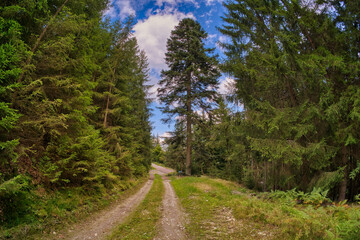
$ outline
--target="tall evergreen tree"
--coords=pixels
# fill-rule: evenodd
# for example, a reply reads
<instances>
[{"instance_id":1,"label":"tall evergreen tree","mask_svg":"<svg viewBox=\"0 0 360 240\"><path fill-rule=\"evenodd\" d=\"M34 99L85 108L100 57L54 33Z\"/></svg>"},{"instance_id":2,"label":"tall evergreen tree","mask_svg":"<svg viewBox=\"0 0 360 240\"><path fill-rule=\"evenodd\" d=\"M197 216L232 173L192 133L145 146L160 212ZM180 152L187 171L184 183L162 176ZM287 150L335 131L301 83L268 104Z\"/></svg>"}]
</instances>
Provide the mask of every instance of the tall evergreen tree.
<instances>
[{"instance_id":1,"label":"tall evergreen tree","mask_svg":"<svg viewBox=\"0 0 360 240\"><path fill-rule=\"evenodd\" d=\"M0 29L1 33L0 38L0 160L0 185L3 180L7 180L16 174L13 167L14 160L16 160L16 155L14 151L18 143L18 139L12 139L10 132L15 126L20 116L16 110L11 107L11 96L18 86L16 81L19 76L21 71L20 64L22 60L22 56L26 55L26 48L25 44L21 39L22 29L21 25L17 21L0 17ZM3 9L1 13L6 12Z\"/></svg>"},{"instance_id":2,"label":"tall evergreen tree","mask_svg":"<svg viewBox=\"0 0 360 240\"><path fill-rule=\"evenodd\" d=\"M97 81L98 83L94 97L94 103L99 107L93 118L98 128L102 130L107 141L107 148L117 157L116 166L117 172L121 175L129 177L134 173L138 175L144 174L150 168L151 141L149 117L150 113L148 107L149 101L146 96L147 92L146 82L148 77L148 70L147 59L143 52L138 49L137 41L131 34L134 19L130 18L122 22L116 22L112 24L110 33L111 37L111 47L108 55L103 64L102 73Z\"/></svg>"},{"instance_id":3,"label":"tall evergreen tree","mask_svg":"<svg viewBox=\"0 0 360 240\"><path fill-rule=\"evenodd\" d=\"M245 106L247 125L252 128L248 133L249 146L256 157L255 165L262 166L263 174L274 189L278 188L283 189L296 186L306 190L317 179L326 173L331 173L335 177L327 181L325 188L340 189L332 192L333 198L345 199L347 181L351 170L355 177L357 151L353 149L358 142L357 99L357 90L359 71L358 39L359 28L358 20L359 6L351 1L256 1L244 0L242 1L228 1L224 4L229 11L224 18L225 25L219 30L232 40L224 44L228 58L225 65L225 70L232 74L236 80L238 97ZM339 174L343 180L339 182Z\"/></svg>"},{"instance_id":4,"label":"tall evergreen tree","mask_svg":"<svg viewBox=\"0 0 360 240\"><path fill-rule=\"evenodd\" d=\"M161 87L158 90L158 95L161 101L166 106L162 108L163 112L169 114L170 118L175 115L186 118L186 137L187 141L186 154L186 174L191 176L191 155L192 133L192 127L195 111L200 109L207 110L211 108L211 102L215 99L219 73L217 58L213 54L214 49L209 49L205 48L203 40L207 38L207 33L201 28L200 24L192 19L186 18L181 21L171 33L170 39L168 39L167 44L166 63L170 69L162 71L162 79L160 82Z\"/></svg>"}]
</instances>

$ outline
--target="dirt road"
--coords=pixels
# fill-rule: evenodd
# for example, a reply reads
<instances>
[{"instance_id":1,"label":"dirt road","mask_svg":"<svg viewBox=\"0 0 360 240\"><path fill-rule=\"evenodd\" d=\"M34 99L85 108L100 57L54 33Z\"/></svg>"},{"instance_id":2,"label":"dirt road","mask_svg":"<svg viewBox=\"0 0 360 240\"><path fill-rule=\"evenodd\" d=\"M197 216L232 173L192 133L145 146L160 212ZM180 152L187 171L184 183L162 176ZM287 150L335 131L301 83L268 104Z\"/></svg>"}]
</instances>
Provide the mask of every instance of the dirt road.
<instances>
[{"instance_id":1,"label":"dirt road","mask_svg":"<svg viewBox=\"0 0 360 240\"><path fill-rule=\"evenodd\" d=\"M71 229L67 230L62 233L57 235L56 239L81 240L98 240L105 239L112 231L115 227L121 224L132 211L142 202L152 185L154 177L154 174L159 174L164 178L165 192L163 202L163 217L161 221L161 227L159 236L155 238L156 240L174 239L178 240L185 239L182 226L183 218L182 212L179 207L177 198L172 187L166 177L167 174L174 172L174 170L156 165L155 163L151 165L156 169L150 170L150 178L140 190L136 193L120 203L108 209L105 209L93 215L89 218L78 224L74 225Z\"/></svg>"},{"instance_id":2,"label":"dirt road","mask_svg":"<svg viewBox=\"0 0 360 240\"><path fill-rule=\"evenodd\" d=\"M147 194L152 186L153 180L148 180L142 188L136 193L128 198L124 201L110 209L106 209L92 216L90 221L86 221L75 226L73 228L63 239L79 240L92 239L105 239L108 234L110 234L114 227L115 227L122 223L129 214L140 204Z\"/></svg>"},{"instance_id":3,"label":"dirt road","mask_svg":"<svg viewBox=\"0 0 360 240\"><path fill-rule=\"evenodd\" d=\"M162 167L155 164L151 165L156 168L155 172L160 175L163 176L163 180L165 188L165 192L163 200L163 216L161 220L161 227L160 234L154 240L181 240L185 239L184 227L184 216L179 204L178 199L170 183L170 181L164 176L175 171L174 170L167 168Z\"/></svg>"},{"instance_id":4,"label":"dirt road","mask_svg":"<svg viewBox=\"0 0 360 240\"><path fill-rule=\"evenodd\" d=\"M154 173L154 174L158 174L162 176L163 177L165 177L165 175L175 172L175 170L168 168L157 165L153 163L152 162L152 167L156 168L155 169L150 171Z\"/></svg>"}]
</instances>

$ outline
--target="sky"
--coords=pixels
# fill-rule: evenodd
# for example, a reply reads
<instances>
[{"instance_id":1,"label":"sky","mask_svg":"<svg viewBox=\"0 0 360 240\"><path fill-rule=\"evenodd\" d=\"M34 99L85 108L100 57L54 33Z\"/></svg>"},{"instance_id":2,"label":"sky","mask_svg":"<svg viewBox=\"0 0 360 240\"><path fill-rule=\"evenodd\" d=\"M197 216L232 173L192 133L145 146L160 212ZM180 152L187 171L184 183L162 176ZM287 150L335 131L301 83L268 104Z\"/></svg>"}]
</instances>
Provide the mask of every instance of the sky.
<instances>
[{"instance_id":1,"label":"sky","mask_svg":"<svg viewBox=\"0 0 360 240\"><path fill-rule=\"evenodd\" d=\"M170 36L171 32L182 18L192 18L200 23L200 24L209 35L205 42L205 47L216 47L221 61L222 52L217 43L225 41L225 37L215 28L223 24L221 18L225 13L225 9L222 4L223 0L113 0L104 13L105 17L109 17L113 20L123 20L132 15L135 17L135 24L133 30L139 46L141 50L145 51L148 59L150 72L150 78L148 84L152 86L149 92L149 96L154 99L151 105L152 113L150 120L153 127L152 134L156 136L164 137L168 136L174 125L165 124L160 120L165 117L158 108L161 105L156 97L156 91L159 86L158 82L160 79L160 73L162 69L168 69L165 62L166 42ZM233 80L229 77L223 76L220 79L219 92L225 95L228 90L228 85L233 84Z\"/></svg>"}]
</instances>

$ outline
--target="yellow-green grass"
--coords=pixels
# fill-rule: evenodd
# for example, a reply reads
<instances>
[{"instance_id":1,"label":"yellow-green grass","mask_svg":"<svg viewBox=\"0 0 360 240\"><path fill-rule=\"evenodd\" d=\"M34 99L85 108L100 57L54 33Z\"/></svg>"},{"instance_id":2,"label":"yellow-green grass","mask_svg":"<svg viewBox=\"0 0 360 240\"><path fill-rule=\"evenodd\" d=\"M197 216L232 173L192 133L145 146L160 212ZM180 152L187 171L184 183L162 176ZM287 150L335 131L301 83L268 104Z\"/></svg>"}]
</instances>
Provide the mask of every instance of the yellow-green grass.
<instances>
[{"instance_id":1,"label":"yellow-green grass","mask_svg":"<svg viewBox=\"0 0 360 240\"><path fill-rule=\"evenodd\" d=\"M359 239L360 233L360 208L357 206L349 207L345 205L341 206L332 206L320 207L309 205L299 205L276 199L262 198L237 184L217 179L213 179L206 177L187 177L185 178L174 178L172 183L176 192L180 199L182 205L187 213L189 219L186 229L192 239L354 239Z\"/></svg>"},{"instance_id":2,"label":"yellow-green grass","mask_svg":"<svg viewBox=\"0 0 360 240\"><path fill-rule=\"evenodd\" d=\"M164 186L162 180L160 176L156 174L153 185L147 195L143 201L132 214L130 214L126 221L117 228L111 235L108 239L128 239L132 240L143 239L152 239L158 234L159 228L159 221L162 215L161 207L162 203L162 199L164 194Z\"/></svg>"}]
</instances>

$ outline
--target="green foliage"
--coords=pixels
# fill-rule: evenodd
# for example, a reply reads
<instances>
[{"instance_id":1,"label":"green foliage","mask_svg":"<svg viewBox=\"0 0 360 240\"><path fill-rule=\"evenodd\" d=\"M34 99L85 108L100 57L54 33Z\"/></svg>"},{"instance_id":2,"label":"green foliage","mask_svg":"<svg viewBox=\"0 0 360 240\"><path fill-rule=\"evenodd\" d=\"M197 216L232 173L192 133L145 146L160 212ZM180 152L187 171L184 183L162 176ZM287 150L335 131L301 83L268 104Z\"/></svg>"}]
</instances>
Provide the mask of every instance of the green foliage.
<instances>
[{"instance_id":1,"label":"green foliage","mask_svg":"<svg viewBox=\"0 0 360 240\"><path fill-rule=\"evenodd\" d=\"M164 153L160 145L161 144L157 144L155 148L152 151L152 162L164 163Z\"/></svg>"},{"instance_id":2,"label":"green foliage","mask_svg":"<svg viewBox=\"0 0 360 240\"><path fill-rule=\"evenodd\" d=\"M22 175L18 175L13 178L4 182L0 186L0 222L8 224L6 225L11 225L18 222L21 218L28 214L31 201L31 197L30 190L31 186L29 178Z\"/></svg>"},{"instance_id":3,"label":"green foliage","mask_svg":"<svg viewBox=\"0 0 360 240\"><path fill-rule=\"evenodd\" d=\"M1 217L14 225L29 222L35 222L40 218L48 219L52 214L64 214L62 210L51 211L40 207L32 211L29 204L39 200L17 181L19 175L28 177L28 188L44 187L48 191L65 187L70 189L79 187L90 192L103 193L104 188L115 188L132 179L146 175L150 166L151 145L148 100L146 96L148 87L144 85L148 78L147 60L143 52L139 50L135 38L131 36L132 19L116 23L104 22L101 15L108 4L108 0L92 1L14 1L1 1L0 6L0 169L0 185L12 182L20 184L16 193L6 189L14 204L3 205L5 200L1 199Z\"/></svg>"},{"instance_id":4,"label":"green foliage","mask_svg":"<svg viewBox=\"0 0 360 240\"><path fill-rule=\"evenodd\" d=\"M318 188L325 190L330 190L332 189L337 185L335 184L339 184L343 178L344 174L343 169L339 169L339 170L332 172L324 172L320 174L320 175L313 178L309 185L309 187Z\"/></svg>"},{"instance_id":5,"label":"green foliage","mask_svg":"<svg viewBox=\"0 0 360 240\"><path fill-rule=\"evenodd\" d=\"M17 155L14 151L19 142L17 139L10 135L10 131L15 127L20 115L15 109L11 107L11 95L19 85L16 81L21 71L19 66L24 54L26 53L25 45L21 38L22 29L20 24L17 21L0 17L0 97L0 160L0 185L4 180L8 180L15 176L11 173L13 170L12 162L17 159Z\"/></svg>"},{"instance_id":6,"label":"green foliage","mask_svg":"<svg viewBox=\"0 0 360 240\"><path fill-rule=\"evenodd\" d=\"M222 67L224 71L234 77L236 84L236 96L232 98L244 104L245 117L244 122L244 133L247 138L244 142L248 160L242 164L246 178L253 186L263 190L274 189L290 189L294 187L304 190L317 186L330 190L331 198L338 198L342 200L359 192L357 160L359 139L358 113L359 93L357 83L359 72L359 45L356 37L360 33L356 19L359 13L359 5L353 3L340 1L320 1L315 4L298 1L228 1L224 2L227 12L223 18L224 24L218 30L230 39L221 44L227 57ZM339 168L343 169L342 175L335 173ZM347 183L353 187L347 189Z\"/></svg>"},{"instance_id":7,"label":"green foliage","mask_svg":"<svg viewBox=\"0 0 360 240\"><path fill-rule=\"evenodd\" d=\"M164 113L170 114L170 118L175 115L182 116L186 116L193 115L194 109L200 109L207 110L211 108L211 104L205 100L212 100L216 97L217 79L219 76L218 65L216 56L208 56L214 52L214 49L205 49L203 41L207 38L207 34L201 27L199 23L191 19L183 19L175 28L172 32L167 44L166 62L170 69L162 72L162 79L160 83L161 86L158 91L158 95L160 99L165 105L162 109ZM172 103L178 103L180 106L173 107ZM189 99L192 106L187 106Z\"/></svg>"},{"instance_id":8,"label":"green foliage","mask_svg":"<svg viewBox=\"0 0 360 240\"><path fill-rule=\"evenodd\" d=\"M143 184L147 179L143 178L141 179L117 182L119 183L111 189L102 188L97 190L91 189L85 189L82 187L65 187L55 190L49 190L40 185L35 187L30 185L28 187L24 186L21 191L26 194L26 198L22 198L19 206L24 210L21 217L17 208L11 214L17 214L18 218L12 217L8 221L4 221L0 230L0 239L20 239L24 238L29 239L36 239L43 238L48 239L52 237L54 231L59 232L66 226L73 224L86 217L90 214L102 209L115 201L122 201L130 196L140 189ZM12 199L15 200L20 196L18 192Z\"/></svg>"},{"instance_id":9,"label":"green foliage","mask_svg":"<svg viewBox=\"0 0 360 240\"><path fill-rule=\"evenodd\" d=\"M218 87L218 79L220 74L216 55L212 56L214 49L206 49L204 41L208 35L197 22L192 19L185 18L176 26L167 42L167 50L165 60L170 70L163 70L161 74L162 78L159 83L158 96L160 100L165 106L161 108L164 113L170 116L166 119L162 119L166 122L171 121L174 116L180 117L186 124L186 174L191 176L192 126L194 123L197 110L207 111L212 108L213 102L217 97L216 90Z\"/></svg>"},{"instance_id":10,"label":"green foliage","mask_svg":"<svg viewBox=\"0 0 360 240\"><path fill-rule=\"evenodd\" d=\"M314 188L311 192L307 193L301 192L303 191L298 191L295 189L290 190L285 192L283 191L275 190L277 191L272 191L269 195L270 198L280 199L287 203L288 203L293 206L296 203L311 204L309 205L319 206L326 203L330 203L331 201L328 197L327 199L328 190L323 190L320 188Z\"/></svg>"},{"instance_id":11,"label":"green foliage","mask_svg":"<svg viewBox=\"0 0 360 240\"><path fill-rule=\"evenodd\" d=\"M165 143L167 146L165 154L165 165L170 167L179 171L185 172L185 160L186 142L185 144L186 138L184 122L178 120L175 124L175 131L173 132L171 137L165 139Z\"/></svg>"}]
</instances>

